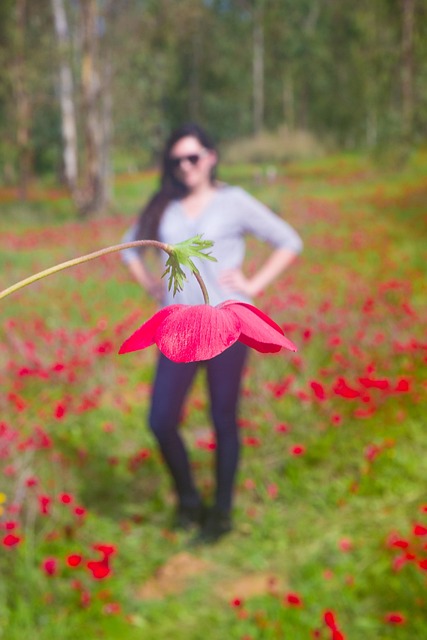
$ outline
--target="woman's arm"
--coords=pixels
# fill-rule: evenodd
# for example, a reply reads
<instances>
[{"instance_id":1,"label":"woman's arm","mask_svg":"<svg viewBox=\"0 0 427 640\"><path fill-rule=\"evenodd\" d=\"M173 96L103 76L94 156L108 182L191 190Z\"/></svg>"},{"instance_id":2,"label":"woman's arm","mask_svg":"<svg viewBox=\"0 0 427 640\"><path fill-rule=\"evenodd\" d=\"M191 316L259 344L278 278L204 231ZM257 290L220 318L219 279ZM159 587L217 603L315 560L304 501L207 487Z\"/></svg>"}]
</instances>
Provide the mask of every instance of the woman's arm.
<instances>
[{"instance_id":1,"label":"woman's arm","mask_svg":"<svg viewBox=\"0 0 427 640\"><path fill-rule=\"evenodd\" d=\"M126 265L135 280L154 298L159 301L161 301L163 293L163 287L164 283L153 276L139 257L132 257L126 261Z\"/></svg>"},{"instance_id":2,"label":"woman's arm","mask_svg":"<svg viewBox=\"0 0 427 640\"><path fill-rule=\"evenodd\" d=\"M274 250L253 276L248 279L240 269L235 269L224 271L220 277L220 281L222 285L231 289L236 290L250 297L255 297L278 277L297 257L298 253L285 248L279 248Z\"/></svg>"},{"instance_id":3,"label":"woman's arm","mask_svg":"<svg viewBox=\"0 0 427 640\"><path fill-rule=\"evenodd\" d=\"M163 283L150 272L145 263L142 254L135 248L122 250L121 255L122 260L129 270L131 274L138 284L148 292L156 300L161 301L163 293ZM137 239L136 235L137 225L135 224L126 232L122 239L122 243L131 242Z\"/></svg>"}]
</instances>

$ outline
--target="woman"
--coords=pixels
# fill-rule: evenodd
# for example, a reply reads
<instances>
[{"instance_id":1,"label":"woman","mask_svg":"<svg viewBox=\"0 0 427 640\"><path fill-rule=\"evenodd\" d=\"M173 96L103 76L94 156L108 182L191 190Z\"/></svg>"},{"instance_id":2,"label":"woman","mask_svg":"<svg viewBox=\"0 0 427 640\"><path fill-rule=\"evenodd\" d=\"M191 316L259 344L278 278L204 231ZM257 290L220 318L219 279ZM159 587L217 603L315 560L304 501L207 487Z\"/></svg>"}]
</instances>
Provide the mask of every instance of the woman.
<instances>
[{"instance_id":1,"label":"woman","mask_svg":"<svg viewBox=\"0 0 427 640\"><path fill-rule=\"evenodd\" d=\"M249 302L291 264L302 248L301 239L292 228L242 189L218 183L215 176L218 159L214 144L204 130L195 124L186 124L171 134L164 150L160 188L143 211L137 223L126 235L124 241L143 239L157 239L172 245L199 234L214 242L212 254L218 262L203 260L197 266L208 290L211 305L216 305L227 299ZM236 422L240 387L247 347L237 341L232 347L211 360L201 363L174 363L160 353L152 394L149 422L174 483L177 496L176 527L183 528L201 525L198 541L214 542L232 528L231 514L234 484L239 456L239 436ZM216 489L212 508L206 509L194 482L186 449L178 431L179 421L183 404L197 370L202 364L206 369L212 419L216 437ZM150 272L144 260L144 253L129 249L122 252L122 257L136 281L164 306L174 303L203 304L202 294L196 279L189 274L183 291L173 296L157 275ZM244 236L251 233L274 247L269 257L253 276L247 278L242 271L244 255Z\"/></svg>"}]
</instances>

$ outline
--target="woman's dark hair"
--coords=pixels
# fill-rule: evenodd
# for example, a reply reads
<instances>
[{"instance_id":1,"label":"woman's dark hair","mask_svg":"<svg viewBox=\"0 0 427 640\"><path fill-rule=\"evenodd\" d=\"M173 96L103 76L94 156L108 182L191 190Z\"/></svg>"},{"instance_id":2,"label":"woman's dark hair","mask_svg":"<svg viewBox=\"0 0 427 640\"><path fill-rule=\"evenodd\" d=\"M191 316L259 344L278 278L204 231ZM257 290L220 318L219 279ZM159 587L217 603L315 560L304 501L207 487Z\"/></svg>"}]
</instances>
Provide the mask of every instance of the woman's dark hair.
<instances>
[{"instance_id":1,"label":"woman's dark hair","mask_svg":"<svg viewBox=\"0 0 427 640\"><path fill-rule=\"evenodd\" d=\"M187 193L187 189L176 177L170 161L170 152L173 146L181 139L185 137L193 137L197 139L203 147L209 150L215 151L216 149L214 142L206 131L197 124L189 122L184 124L172 132L166 142L161 159L161 167L160 188L149 201L142 211L139 217L137 231L135 239L157 239L158 229L161 218L163 213L170 201L184 197ZM212 168L211 177L213 183L216 177L216 166Z\"/></svg>"}]
</instances>

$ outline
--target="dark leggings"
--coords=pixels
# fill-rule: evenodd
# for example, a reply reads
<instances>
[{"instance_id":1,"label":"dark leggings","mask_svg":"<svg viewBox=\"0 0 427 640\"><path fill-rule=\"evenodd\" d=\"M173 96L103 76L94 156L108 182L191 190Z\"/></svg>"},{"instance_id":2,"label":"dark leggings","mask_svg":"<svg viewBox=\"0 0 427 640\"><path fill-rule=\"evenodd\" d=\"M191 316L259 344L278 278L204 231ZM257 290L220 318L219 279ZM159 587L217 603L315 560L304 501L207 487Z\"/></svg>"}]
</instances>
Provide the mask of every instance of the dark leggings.
<instances>
[{"instance_id":1,"label":"dark leggings","mask_svg":"<svg viewBox=\"0 0 427 640\"><path fill-rule=\"evenodd\" d=\"M186 449L178 430L183 404L199 366L204 366L206 370L210 401L211 414L216 436L216 484L215 505L219 510L227 511L231 509L234 482L239 458L240 441L236 422L241 379L247 353L247 347L238 341L221 354L210 360L199 363L175 363L160 354L153 390L149 422L174 481L180 506L191 507L199 505L201 500L194 482Z\"/></svg>"}]
</instances>

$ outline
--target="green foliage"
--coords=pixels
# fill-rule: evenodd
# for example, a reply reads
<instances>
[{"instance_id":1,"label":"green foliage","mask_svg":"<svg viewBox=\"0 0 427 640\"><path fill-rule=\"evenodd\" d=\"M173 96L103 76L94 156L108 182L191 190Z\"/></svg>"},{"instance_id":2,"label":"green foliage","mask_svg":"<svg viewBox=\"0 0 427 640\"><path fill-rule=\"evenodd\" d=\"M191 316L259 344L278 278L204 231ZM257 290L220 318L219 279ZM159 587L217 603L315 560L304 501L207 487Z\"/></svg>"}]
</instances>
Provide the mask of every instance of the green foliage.
<instances>
[{"instance_id":1,"label":"green foliage","mask_svg":"<svg viewBox=\"0 0 427 640\"><path fill-rule=\"evenodd\" d=\"M101 83L100 100L110 91L113 105L114 155L118 170L142 170L157 162L159 152L170 129L185 120L197 120L209 128L220 142L228 143L252 137L254 130L253 28L258 25L263 31L263 130L276 141L273 155L278 158L284 154L276 132L283 128L327 145L347 149L374 148L384 153L394 147L399 146L399 157L404 157L409 147L425 140L427 104L427 16L420 0L414 1L414 17L408 69L414 69L411 89L413 118L408 124L405 119L402 55L403 5L394 0L326 2L303 0L272 0L262 3L182 0L178 2L133 0L124 4L99 3L102 27L97 45L102 51L101 58L112 62L112 82L108 89ZM50 5L41 1L27 2L23 52L17 51L15 5L9 0L2 3L0 18L0 180L4 183L16 183L19 165L16 140L17 122L17 60L23 65L25 93L29 98L31 169L37 174L61 175L61 157L60 112L58 100L58 58ZM73 42L80 40L76 6L68 0L64 0ZM73 67L79 67L78 46L73 55ZM81 105L76 105L76 112L81 116Z\"/></svg>"},{"instance_id":2,"label":"green foliage","mask_svg":"<svg viewBox=\"0 0 427 640\"><path fill-rule=\"evenodd\" d=\"M166 269L163 275L169 277L168 288L170 291L173 287L173 293L184 290L186 276L183 268L186 268L194 274L198 274L198 269L191 258L207 259L211 261L217 261L210 253L206 253L206 250L212 247L214 243L208 240L203 240L202 236L198 235L171 247L171 252L166 262Z\"/></svg>"}]
</instances>

